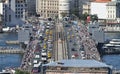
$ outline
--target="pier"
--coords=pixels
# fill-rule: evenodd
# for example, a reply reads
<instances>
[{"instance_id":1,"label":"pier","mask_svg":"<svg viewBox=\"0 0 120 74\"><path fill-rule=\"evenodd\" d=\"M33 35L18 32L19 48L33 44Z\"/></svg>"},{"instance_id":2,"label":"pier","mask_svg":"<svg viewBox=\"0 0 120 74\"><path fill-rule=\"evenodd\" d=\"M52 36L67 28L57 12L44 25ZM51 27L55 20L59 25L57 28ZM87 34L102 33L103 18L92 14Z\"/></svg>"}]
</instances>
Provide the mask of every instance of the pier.
<instances>
[{"instance_id":1,"label":"pier","mask_svg":"<svg viewBox=\"0 0 120 74\"><path fill-rule=\"evenodd\" d=\"M6 44L19 44L19 41L6 41Z\"/></svg>"},{"instance_id":2,"label":"pier","mask_svg":"<svg viewBox=\"0 0 120 74\"><path fill-rule=\"evenodd\" d=\"M0 47L0 53L4 53L2 54L6 53L15 54L22 54L26 52L23 50L24 49L10 47Z\"/></svg>"}]
</instances>

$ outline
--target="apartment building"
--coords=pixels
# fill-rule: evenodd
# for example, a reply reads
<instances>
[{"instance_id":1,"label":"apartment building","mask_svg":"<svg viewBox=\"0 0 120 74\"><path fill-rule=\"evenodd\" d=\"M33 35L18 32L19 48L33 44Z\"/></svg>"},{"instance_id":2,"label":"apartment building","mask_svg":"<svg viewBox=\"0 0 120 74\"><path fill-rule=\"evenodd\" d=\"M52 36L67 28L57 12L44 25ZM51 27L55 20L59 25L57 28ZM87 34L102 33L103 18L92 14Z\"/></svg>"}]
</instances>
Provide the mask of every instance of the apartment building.
<instances>
[{"instance_id":1,"label":"apartment building","mask_svg":"<svg viewBox=\"0 0 120 74\"><path fill-rule=\"evenodd\" d=\"M104 63L93 60L84 60L72 59L70 60L63 60L56 62L49 63L45 65L46 67L46 74L111 74L112 71L111 70L110 66L109 66Z\"/></svg>"},{"instance_id":2,"label":"apartment building","mask_svg":"<svg viewBox=\"0 0 120 74\"><path fill-rule=\"evenodd\" d=\"M41 17L46 18L52 17L53 18L57 18L55 17L61 18L61 13L64 13L62 12L67 13L69 12L69 7L68 9L69 5L69 0L36 0L36 9L37 15L38 13Z\"/></svg>"},{"instance_id":3,"label":"apartment building","mask_svg":"<svg viewBox=\"0 0 120 74\"><path fill-rule=\"evenodd\" d=\"M3 17L4 21L3 21L5 25L9 26L22 25L24 24L26 17L26 9L27 7L26 0L6 0L3 4Z\"/></svg>"}]
</instances>

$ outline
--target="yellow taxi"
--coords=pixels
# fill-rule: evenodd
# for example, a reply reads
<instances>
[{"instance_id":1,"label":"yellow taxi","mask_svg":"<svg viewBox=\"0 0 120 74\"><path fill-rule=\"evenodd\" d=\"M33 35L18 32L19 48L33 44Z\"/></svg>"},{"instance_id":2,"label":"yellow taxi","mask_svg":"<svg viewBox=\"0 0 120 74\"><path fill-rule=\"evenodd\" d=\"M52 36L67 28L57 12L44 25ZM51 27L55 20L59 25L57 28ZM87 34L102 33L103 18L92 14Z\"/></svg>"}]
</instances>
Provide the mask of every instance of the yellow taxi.
<instances>
[{"instance_id":1,"label":"yellow taxi","mask_svg":"<svg viewBox=\"0 0 120 74\"><path fill-rule=\"evenodd\" d=\"M51 54L52 55L50 51L49 50L47 54L48 58L51 58Z\"/></svg>"},{"instance_id":2,"label":"yellow taxi","mask_svg":"<svg viewBox=\"0 0 120 74\"><path fill-rule=\"evenodd\" d=\"M47 45L45 43L43 47L45 50L47 47Z\"/></svg>"}]
</instances>

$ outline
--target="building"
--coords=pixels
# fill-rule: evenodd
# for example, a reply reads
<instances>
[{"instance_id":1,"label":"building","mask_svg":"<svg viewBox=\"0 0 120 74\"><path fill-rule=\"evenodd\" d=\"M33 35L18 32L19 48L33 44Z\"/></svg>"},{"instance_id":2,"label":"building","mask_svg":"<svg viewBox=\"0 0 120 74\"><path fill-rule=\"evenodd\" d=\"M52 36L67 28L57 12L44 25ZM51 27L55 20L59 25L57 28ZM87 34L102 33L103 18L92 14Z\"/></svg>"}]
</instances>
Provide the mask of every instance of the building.
<instances>
[{"instance_id":1,"label":"building","mask_svg":"<svg viewBox=\"0 0 120 74\"><path fill-rule=\"evenodd\" d=\"M62 17L69 16L69 9L70 11L69 4L70 4L69 0L59 0L59 11L57 12L59 12L58 16L59 14L59 19L62 19Z\"/></svg>"},{"instance_id":2,"label":"building","mask_svg":"<svg viewBox=\"0 0 120 74\"><path fill-rule=\"evenodd\" d=\"M82 60L78 59L80 60L75 59L72 59L68 60L64 60L56 62L52 62L45 65L43 66L46 66L46 74L110 74L111 71L110 66L109 66L104 63L93 60Z\"/></svg>"},{"instance_id":3,"label":"building","mask_svg":"<svg viewBox=\"0 0 120 74\"><path fill-rule=\"evenodd\" d=\"M90 2L85 2L87 3L83 4L83 10L82 14L86 14L84 13L90 14Z\"/></svg>"},{"instance_id":4,"label":"building","mask_svg":"<svg viewBox=\"0 0 120 74\"><path fill-rule=\"evenodd\" d=\"M111 1L113 2L110 2L106 5L107 9L107 23L120 23L120 2L118 1L119 2L115 1Z\"/></svg>"},{"instance_id":5,"label":"building","mask_svg":"<svg viewBox=\"0 0 120 74\"><path fill-rule=\"evenodd\" d=\"M0 3L0 14L3 15L3 3Z\"/></svg>"},{"instance_id":6,"label":"building","mask_svg":"<svg viewBox=\"0 0 120 74\"><path fill-rule=\"evenodd\" d=\"M91 7L90 5L91 12L89 12L93 15L96 14L97 15L99 19L107 19L107 8L106 7L107 3L111 1L112 0L96 0L92 2L91 3Z\"/></svg>"},{"instance_id":7,"label":"building","mask_svg":"<svg viewBox=\"0 0 120 74\"><path fill-rule=\"evenodd\" d=\"M91 7L90 5L91 12L89 12L93 15L97 15L99 19L106 19L107 17L107 11L106 7L107 3L103 2L102 3L96 2L91 2Z\"/></svg>"},{"instance_id":8,"label":"building","mask_svg":"<svg viewBox=\"0 0 120 74\"><path fill-rule=\"evenodd\" d=\"M23 25L24 22L26 18L26 9L27 7L26 0L6 0L3 4L3 14L4 24L7 26L22 25Z\"/></svg>"},{"instance_id":9,"label":"building","mask_svg":"<svg viewBox=\"0 0 120 74\"><path fill-rule=\"evenodd\" d=\"M58 17L58 12L59 14L58 10L59 12L59 6L58 8L59 4L59 0L36 0L36 10L37 14L41 15L39 16L44 18L53 17Z\"/></svg>"},{"instance_id":10,"label":"building","mask_svg":"<svg viewBox=\"0 0 120 74\"><path fill-rule=\"evenodd\" d=\"M0 3L0 25L2 21L3 9L2 11L3 7L3 3Z\"/></svg>"},{"instance_id":11,"label":"building","mask_svg":"<svg viewBox=\"0 0 120 74\"><path fill-rule=\"evenodd\" d=\"M82 14L83 12L83 5L87 3L85 2L89 2L91 0L70 0L70 13L72 14L76 14L76 16L78 16Z\"/></svg>"},{"instance_id":12,"label":"building","mask_svg":"<svg viewBox=\"0 0 120 74\"><path fill-rule=\"evenodd\" d=\"M27 15L28 17L33 16L37 15L36 14L36 0L27 0Z\"/></svg>"},{"instance_id":13,"label":"building","mask_svg":"<svg viewBox=\"0 0 120 74\"><path fill-rule=\"evenodd\" d=\"M63 13L67 14L65 13L69 14L69 0L36 0L36 11L39 16L40 14L40 17L47 18L51 17L52 18L57 18L58 16L59 20L61 18L61 14Z\"/></svg>"}]
</instances>

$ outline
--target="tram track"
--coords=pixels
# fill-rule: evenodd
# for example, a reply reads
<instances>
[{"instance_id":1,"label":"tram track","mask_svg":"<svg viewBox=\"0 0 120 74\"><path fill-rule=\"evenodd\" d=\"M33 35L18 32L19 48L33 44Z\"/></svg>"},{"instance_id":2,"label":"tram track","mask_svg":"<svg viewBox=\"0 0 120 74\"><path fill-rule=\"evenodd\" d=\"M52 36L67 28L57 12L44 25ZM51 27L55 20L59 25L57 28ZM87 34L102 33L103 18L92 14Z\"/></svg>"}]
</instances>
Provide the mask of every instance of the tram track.
<instances>
[{"instance_id":1,"label":"tram track","mask_svg":"<svg viewBox=\"0 0 120 74\"><path fill-rule=\"evenodd\" d=\"M54 55L55 56L54 59L56 61L66 59L68 59L67 54L67 46L65 45L68 45L64 42L66 42L65 33L63 27L64 26L58 26L61 24L57 24L55 30L55 34L54 32L55 36L55 38L54 47L55 45L54 52L55 50Z\"/></svg>"}]
</instances>

